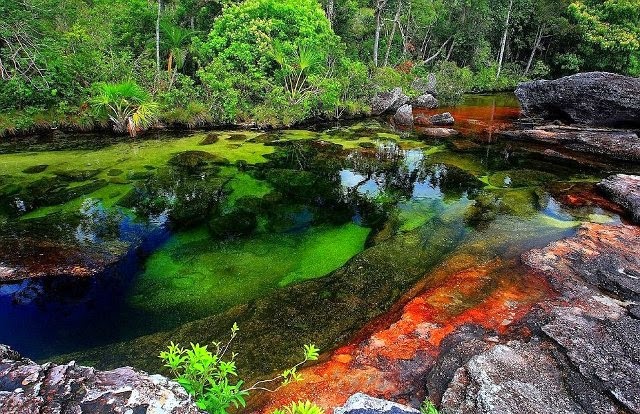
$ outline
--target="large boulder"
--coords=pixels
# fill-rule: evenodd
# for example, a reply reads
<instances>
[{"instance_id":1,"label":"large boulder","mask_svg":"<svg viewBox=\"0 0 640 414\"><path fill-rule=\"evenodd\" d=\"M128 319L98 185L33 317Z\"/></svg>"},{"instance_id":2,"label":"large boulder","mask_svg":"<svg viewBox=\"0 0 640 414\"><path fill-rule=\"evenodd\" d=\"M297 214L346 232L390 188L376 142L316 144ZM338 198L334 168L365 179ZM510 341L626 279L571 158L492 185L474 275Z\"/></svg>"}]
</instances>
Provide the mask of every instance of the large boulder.
<instances>
[{"instance_id":1,"label":"large boulder","mask_svg":"<svg viewBox=\"0 0 640 414\"><path fill-rule=\"evenodd\" d=\"M515 92L521 104L523 112L526 116L560 120L571 123L617 127L624 126L640 126L640 79L604 72L579 73L578 74L555 80L543 80L524 83L519 86Z\"/></svg>"},{"instance_id":2,"label":"large boulder","mask_svg":"<svg viewBox=\"0 0 640 414\"><path fill-rule=\"evenodd\" d=\"M437 99L430 93L426 93L417 97L412 100L412 105L417 108L424 109L434 109L438 107L439 103Z\"/></svg>"},{"instance_id":3,"label":"large boulder","mask_svg":"<svg viewBox=\"0 0 640 414\"><path fill-rule=\"evenodd\" d=\"M394 117L394 122L399 125L412 125L414 120L413 115L413 109L411 105L406 104L399 108Z\"/></svg>"},{"instance_id":4,"label":"large boulder","mask_svg":"<svg viewBox=\"0 0 640 414\"><path fill-rule=\"evenodd\" d=\"M63 365L48 363L41 365L22 357L4 345L0 345L0 413L48 413L52 414L75 413L105 413L192 414L202 413L195 405L182 386L159 375L150 375L128 367L107 371L98 371L92 368L77 365L73 362Z\"/></svg>"},{"instance_id":5,"label":"large boulder","mask_svg":"<svg viewBox=\"0 0 640 414\"><path fill-rule=\"evenodd\" d=\"M633 221L640 223L640 176L622 174L618 174L607 178L598 184L598 188L608 196L613 201L621 206L632 215Z\"/></svg>"},{"instance_id":6,"label":"large boulder","mask_svg":"<svg viewBox=\"0 0 640 414\"><path fill-rule=\"evenodd\" d=\"M374 98L372 104L372 115L381 115L387 113L394 113L398 111L398 109L409 102L409 97L403 93L402 89L398 87L388 92L377 94Z\"/></svg>"}]
</instances>

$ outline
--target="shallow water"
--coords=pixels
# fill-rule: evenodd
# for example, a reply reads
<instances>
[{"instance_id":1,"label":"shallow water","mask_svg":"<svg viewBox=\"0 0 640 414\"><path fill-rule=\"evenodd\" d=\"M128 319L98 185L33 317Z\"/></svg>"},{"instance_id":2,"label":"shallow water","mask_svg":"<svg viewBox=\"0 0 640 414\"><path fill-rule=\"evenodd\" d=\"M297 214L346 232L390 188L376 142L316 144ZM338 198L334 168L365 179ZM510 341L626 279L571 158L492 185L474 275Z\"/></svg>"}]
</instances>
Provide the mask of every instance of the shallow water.
<instances>
[{"instance_id":1,"label":"shallow water","mask_svg":"<svg viewBox=\"0 0 640 414\"><path fill-rule=\"evenodd\" d=\"M219 339L234 320L240 324L244 369L261 375L284 365L301 343L315 342L326 350L344 343L367 323L383 314L436 266L451 259L451 254L512 262L524 251L570 234L584 221L615 222L621 218L593 196L593 183L610 172L548 161L516 144L497 141L492 134L518 116L513 97L469 97L463 106L451 108L462 136L447 140L432 139L415 132L398 131L382 121L372 120L345 126L266 133L243 131L168 133L133 141L91 136L0 145L0 268L27 264L39 270L72 262L88 268L110 256L108 269L93 276L46 278L0 284L0 341L35 359L70 358L104 367L130 364L149 369L158 369L157 353L169 340L203 342ZM458 298L461 307L478 299L471 292ZM582 195L577 202L566 202L574 192Z\"/></svg>"}]
</instances>

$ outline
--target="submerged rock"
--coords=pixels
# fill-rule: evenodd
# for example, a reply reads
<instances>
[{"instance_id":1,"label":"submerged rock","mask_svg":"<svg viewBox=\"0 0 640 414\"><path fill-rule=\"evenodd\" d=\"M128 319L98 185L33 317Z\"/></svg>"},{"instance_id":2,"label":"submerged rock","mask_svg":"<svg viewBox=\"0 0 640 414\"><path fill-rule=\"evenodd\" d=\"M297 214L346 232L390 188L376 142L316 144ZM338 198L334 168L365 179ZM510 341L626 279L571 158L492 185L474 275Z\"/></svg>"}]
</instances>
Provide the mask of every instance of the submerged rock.
<instances>
[{"instance_id":1,"label":"submerged rock","mask_svg":"<svg viewBox=\"0 0 640 414\"><path fill-rule=\"evenodd\" d=\"M362 393L358 393L351 396L343 406L335 408L334 414L419 414L419 411L410 407L389 401L372 397Z\"/></svg>"},{"instance_id":2,"label":"submerged rock","mask_svg":"<svg viewBox=\"0 0 640 414\"><path fill-rule=\"evenodd\" d=\"M447 138L454 137L460 135L460 134L457 130L448 128L419 128L417 131L420 135L428 137L439 138Z\"/></svg>"},{"instance_id":3,"label":"submerged rock","mask_svg":"<svg viewBox=\"0 0 640 414\"><path fill-rule=\"evenodd\" d=\"M524 114L531 117L540 117L590 125L613 126L611 127L640 125L640 79L604 72L579 73L578 74L555 80L545 80L522 83L515 92L521 104Z\"/></svg>"},{"instance_id":4,"label":"submerged rock","mask_svg":"<svg viewBox=\"0 0 640 414\"><path fill-rule=\"evenodd\" d=\"M413 125L413 110L411 105L405 104L397 110L393 118L395 123L399 125Z\"/></svg>"},{"instance_id":5,"label":"submerged rock","mask_svg":"<svg viewBox=\"0 0 640 414\"><path fill-rule=\"evenodd\" d=\"M424 126L450 126L455 124L455 120L449 111L444 113L428 116L420 115L415 118L416 124Z\"/></svg>"},{"instance_id":6,"label":"submerged rock","mask_svg":"<svg viewBox=\"0 0 640 414\"><path fill-rule=\"evenodd\" d=\"M372 115L381 115L387 113L395 113L401 107L409 102L409 97L403 93L402 89L398 87L388 92L377 94L374 98L372 104Z\"/></svg>"},{"instance_id":7,"label":"submerged rock","mask_svg":"<svg viewBox=\"0 0 640 414\"><path fill-rule=\"evenodd\" d=\"M634 221L640 223L640 176L622 174L618 174L607 178L598 184L598 188L611 198L611 200L618 204L631 214Z\"/></svg>"},{"instance_id":8,"label":"submerged rock","mask_svg":"<svg viewBox=\"0 0 640 414\"><path fill-rule=\"evenodd\" d=\"M640 139L637 134L630 131L550 126L544 126L531 129L499 132L499 136L504 139L539 142L561 147L569 150L607 156L614 159L630 161L640 161Z\"/></svg>"},{"instance_id":9,"label":"submerged rock","mask_svg":"<svg viewBox=\"0 0 640 414\"><path fill-rule=\"evenodd\" d=\"M228 160L205 151L190 150L192 151L188 151L182 152L172 157L168 162L168 164L181 168L193 170L204 167L209 164L228 164Z\"/></svg>"},{"instance_id":10,"label":"submerged rock","mask_svg":"<svg viewBox=\"0 0 640 414\"><path fill-rule=\"evenodd\" d=\"M43 172L48 168L48 165L44 164L40 165L36 165L25 169L22 171L26 174L35 174Z\"/></svg>"},{"instance_id":11,"label":"submerged rock","mask_svg":"<svg viewBox=\"0 0 640 414\"><path fill-rule=\"evenodd\" d=\"M39 365L28 359L24 358L4 345L0 345L0 410L4 413L49 413L53 414L74 413L147 413L192 414L201 413L181 385L158 375L150 375L128 367L107 371L98 371L92 368L77 365L73 362L62 365L50 364Z\"/></svg>"}]
</instances>

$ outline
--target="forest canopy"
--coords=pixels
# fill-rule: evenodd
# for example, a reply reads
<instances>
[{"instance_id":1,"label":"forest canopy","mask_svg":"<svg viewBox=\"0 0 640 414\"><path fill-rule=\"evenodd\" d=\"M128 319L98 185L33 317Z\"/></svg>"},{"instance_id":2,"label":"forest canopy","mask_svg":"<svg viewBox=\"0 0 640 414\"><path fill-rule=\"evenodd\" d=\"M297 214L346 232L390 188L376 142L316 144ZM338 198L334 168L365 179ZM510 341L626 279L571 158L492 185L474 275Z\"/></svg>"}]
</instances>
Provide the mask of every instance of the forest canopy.
<instances>
[{"instance_id":1,"label":"forest canopy","mask_svg":"<svg viewBox=\"0 0 640 414\"><path fill-rule=\"evenodd\" d=\"M15 128L28 127L37 112L43 121L68 122L78 128L107 120L91 107L107 84L134 83L147 93L163 123L193 126L207 123L254 122L265 124L290 124L314 117L333 118L365 112L370 95L385 88L410 85L413 79L435 75L441 83L469 92L510 90L521 80L560 76L586 70L605 70L636 76L640 75L640 0L321 0L5 0L0 3L0 108L0 132L10 115Z\"/></svg>"}]
</instances>

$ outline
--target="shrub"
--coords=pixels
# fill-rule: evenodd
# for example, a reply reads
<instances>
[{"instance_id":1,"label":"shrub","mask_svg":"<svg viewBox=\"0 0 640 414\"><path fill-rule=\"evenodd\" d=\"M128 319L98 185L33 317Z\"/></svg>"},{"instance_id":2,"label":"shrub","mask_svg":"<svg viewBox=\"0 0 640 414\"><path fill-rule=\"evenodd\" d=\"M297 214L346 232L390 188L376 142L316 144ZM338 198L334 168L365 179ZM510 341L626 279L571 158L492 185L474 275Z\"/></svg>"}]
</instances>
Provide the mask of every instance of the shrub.
<instances>
[{"instance_id":1,"label":"shrub","mask_svg":"<svg viewBox=\"0 0 640 414\"><path fill-rule=\"evenodd\" d=\"M210 351L207 346L192 343L189 349L182 348L172 342L166 351L160 352L160 357L176 379L195 400L198 407L212 414L225 414L232 405L237 408L246 406L245 399L252 391L261 390L274 391L290 383L303 380L297 369L307 362L317 360L319 350L313 345L304 345L304 360L271 379L259 381L249 387L244 387L244 381L237 379L236 359L237 354L231 352L230 347L239 330L238 326L234 323L231 332L231 337L225 344L213 342L214 352ZM275 385L275 389L268 388Z\"/></svg>"},{"instance_id":2,"label":"shrub","mask_svg":"<svg viewBox=\"0 0 640 414\"><path fill-rule=\"evenodd\" d=\"M421 403L420 410L421 414L439 414L439 413L435 405L429 399L425 399L422 404Z\"/></svg>"},{"instance_id":3,"label":"shrub","mask_svg":"<svg viewBox=\"0 0 640 414\"><path fill-rule=\"evenodd\" d=\"M313 403L307 400L308 401L302 402L303 401L293 402L288 405L278 409L274 410L272 414L324 414L324 410L320 407Z\"/></svg>"}]
</instances>

